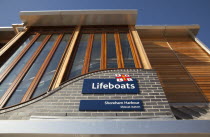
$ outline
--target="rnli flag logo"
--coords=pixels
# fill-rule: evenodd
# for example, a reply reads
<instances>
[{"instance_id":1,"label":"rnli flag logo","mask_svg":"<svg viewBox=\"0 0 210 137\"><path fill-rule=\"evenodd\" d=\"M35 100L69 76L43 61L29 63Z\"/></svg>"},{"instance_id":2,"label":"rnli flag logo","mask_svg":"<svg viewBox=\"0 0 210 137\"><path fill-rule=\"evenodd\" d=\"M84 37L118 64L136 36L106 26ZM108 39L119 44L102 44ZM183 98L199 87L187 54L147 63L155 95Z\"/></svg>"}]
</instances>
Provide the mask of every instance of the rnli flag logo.
<instances>
[{"instance_id":1,"label":"rnli flag logo","mask_svg":"<svg viewBox=\"0 0 210 137\"><path fill-rule=\"evenodd\" d=\"M133 80L129 75L125 74L115 74L117 82L129 81L133 81Z\"/></svg>"}]
</instances>

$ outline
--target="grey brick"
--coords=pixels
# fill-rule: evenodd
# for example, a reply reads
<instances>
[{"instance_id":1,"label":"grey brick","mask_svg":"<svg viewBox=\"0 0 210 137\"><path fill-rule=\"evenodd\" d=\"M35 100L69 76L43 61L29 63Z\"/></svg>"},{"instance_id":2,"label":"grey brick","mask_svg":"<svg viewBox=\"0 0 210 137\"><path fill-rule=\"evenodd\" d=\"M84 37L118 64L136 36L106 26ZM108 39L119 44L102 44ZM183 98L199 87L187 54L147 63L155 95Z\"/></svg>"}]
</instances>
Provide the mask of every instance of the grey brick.
<instances>
[{"instance_id":1,"label":"grey brick","mask_svg":"<svg viewBox=\"0 0 210 137\"><path fill-rule=\"evenodd\" d=\"M144 96L144 98L150 98L151 99L156 97L154 96Z\"/></svg>"},{"instance_id":2,"label":"grey brick","mask_svg":"<svg viewBox=\"0 0 210 137\"><path fill-rule=\"evenodd\" d=\"M130 113L130 116L142 116L142 114L140 113Z\"/></svg>"},{"instance_id":3,"label":"grey brick","mask_svg":"<svg viewBox=\"0 0 210 137\"><path fill-rule=\"evenodd\" d=\"M79 77L73 80L70 84L66 83L58 88L59 91L54 90L51 95L41 100L38 98L36 102L29 101L27 107L23 104L15 108L7 109L12 112L0 111L4 113L3 115L0 115L0 119L28 119L32 115L39 115L44 116L57 115L66 116L89 117L93 116L107 117L107 116L115 118L122 116L130 117L132 116L136 116L139 118L146 116L149 117L153 117L154 115L158 116L163 116L166 114L170 115L172 114L163 90L161 86L158 78L156 74L155 70L133 69L124 69L120 70L110 70L93 73ZM137 79L139 86L140 90L139 94L82 94L81 91L83 83L83 78L103 78L101 79L108 78L114 78L116 73L123 74L129 74L133 78ZM90 111L86 112L77 110L79 109L80 100L84 100L88 99L92 100L105 99L139 99L143 101L143 105L145 110L141 112L131 111L108 111L102 112Z\"/></svg>"},{"instance_id":4,"label":"grey brick","mask_svg":"<svg viewBox=\"0 0 210 137\"><path fill-rule=\"evenodd\" d=\"M92 100L98 99L100 98L95 96L93 97L88 97L88 99L94 99Z\"/></svg>"},{"instance_id":5,"label":"grey brick","mask_svg":"<svg viewBox=\"0 0 210 137\"><path fill-rule=\"evenodd\" d=\"M116 116L116 113L104 113L104 116Z\"/></svg>"},{"instance_id":6,"label":"grey brick","mask_svg":"<svg viewBox=\"0 0 210 137\"><path fill-rule=\"evenodd\" d=\"M159 109L148 109L147 112L159 112Z\"/></svg>"},{"instance_id":7,"label":"grey brick","mask_svg":"<svg viewBox=\"0 0 210 137\"><path fill-rule=\"evenodd\" d=\"M155 102L145 102L146 105L157 105L157 103Z\"/></svg>"},{"instance_id":8,"label":"grey brick","mask_svg":"<svg viewBox=\"0 0 210 137\"><path fill-rule=\"evenodd\" d=\"M78 113L67 113L67 116L78 116L80 114Z\"/></svg>"},{"instance_id":9,"label":"grey brick","mask_svg":"<svg viewBox=\"0 0 210 137\"><path fill-rule=\"evenodd\" d=\"M151 99L151 101L163 101L160 99Z\"/></svg>"},{"instance_id":10,"label":"grey brick","mask_svg":"<svg viewBox=\"0 0 210 137\"><path fill-rule=\"evenodd\" d=\"M164 108L164 106L153 106L153 108Z\"/></svg>"},{"instance_id":11,"label":"grey brick","mask_svg":"<svg viewBox=\"0 0 210 137\"><path fill-rule=\"evenodd\" d=\"M91 116L91 113L79 113L79 116Z\"/></svg>"},{"instance_id":12,"label":"grey brick","mask_svg":"<svg viewBox=\"0 0 210 137\"><path fill-rule=\"evenodd\" d=\"M152 113L148 113L150 112L146 113L142 113L143 116L154 116L156 114Z\"/></svg>"}]
</instances>

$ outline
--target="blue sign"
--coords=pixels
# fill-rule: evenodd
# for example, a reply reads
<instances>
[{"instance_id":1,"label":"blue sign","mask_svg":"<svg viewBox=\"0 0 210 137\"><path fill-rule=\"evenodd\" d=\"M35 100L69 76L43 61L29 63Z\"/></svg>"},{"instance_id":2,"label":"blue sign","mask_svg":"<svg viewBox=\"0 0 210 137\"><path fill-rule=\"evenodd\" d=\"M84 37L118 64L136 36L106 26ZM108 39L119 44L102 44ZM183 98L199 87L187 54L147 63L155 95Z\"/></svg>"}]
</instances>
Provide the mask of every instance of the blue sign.
<instances>
[{"instance_id":1,"label":"blue sign","mask_svg":"<svg viewBox=\"0 0 210 137\"><path fill-rule=\"evenodd\" d=\"M110 94L115 94L119 93L120 94L124 93L129 94L135 94L139 93L139 90L137 80L133 79L133 81L123 81L119 82L115 79L84 79L83 87L82 92L84 94L92 94L90 93L103 94L105 93Z\"/></svg>"},{"instance_id":2,"label":"blue sign","mask_svg":"<svg viewBox=\"0 0 210 137\"><path fill-rule=\"evenodd\" d=\"M80 103L79 111L95 111L99 110L104 111L142 111L143 109L142 101L140 100L81 100Z\"/></svg>"}]
</instances>

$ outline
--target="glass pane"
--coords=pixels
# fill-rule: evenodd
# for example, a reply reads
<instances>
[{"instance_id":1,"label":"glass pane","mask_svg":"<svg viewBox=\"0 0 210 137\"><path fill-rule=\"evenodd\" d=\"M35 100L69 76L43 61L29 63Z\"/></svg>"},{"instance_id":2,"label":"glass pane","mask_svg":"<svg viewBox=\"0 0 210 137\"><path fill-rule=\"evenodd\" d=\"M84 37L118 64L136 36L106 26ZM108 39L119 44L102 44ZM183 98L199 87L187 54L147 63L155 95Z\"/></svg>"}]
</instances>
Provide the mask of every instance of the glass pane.
<instances>
[{"instance_id":1,"label":"glass pane","mask_svg":"<svg viewBox=\"0 0 210 137\"><path fill-rule=\"evenodd\" d=\"M91 58L90 62L89 71L90 72L97 70L100 70L100 65L101 49L101 34L94 34L94 38L91 54Z\"/></svg>"},{"instance_id":2,"label":"glass pane","mask_svg":"<svg viewBox=\"0 0 210 137\"><path fill-rule=\"evenodd\" d=\"M79 42L78 49L77 49L75 58L70 72L69 79L73 78L77 76L81 75L82 67L83 69L84 58L86 51L87 46L89 37L90 34L82 34L82 36Z\"/></svg>"},{"instance_id":3,"label":"glass pane","mask_svg":"<svg viewBox=\"0 0 210 137\"><path fill-rule=\"evenodd\" d=\"M49 86L51 82L57 67L63 54L66 47L70 39L71 34L65 34L57 49L52 58L50 63L49 64L40 81L37 87L32 96L32 98L40 95L47 91Z\"/></svg>"},{"instance_id":4,"label":"glass pane","mask_svg":"<svg viewBox=\"0 0 210 137\"><path fill-rule=\"evenodd\" d=\"M42 42L46 36L47 35L41 35L31 47L28 51L21 59L13 69L8 75L2 83L0 83L0 97L2 97L2 96L12 83L17 76L28 61L31 57L38 47Z\"/></svg>"},{"instance_id":5,"label":"glass pane","mask_svg":"<svg viewBox=\"0 0 210 137\"><path fill-rule=\"evenodd\" d=\"M121 45L123 58L124 60L124 64L125 68L135 68L135 66L131 50L130 45L128 40L127 35L126 33L121 33L120 36Z\"/></svg>"},{"instance_id":6,"label":"glass pane","mask_svg":"<svg viewBox=\"0 0 210 137\"><path fill-rule=\"evenodd\" d=\"M118 68L117 62L116 49L114 35L112 32L111 34L107 34L107 68Z\"/></svg>"},{"instance_id":7,"label":"glass pane","mask_svg":"<svg viewBox=\"0 0 210 137\"><path fill-rule=\"evenodd\" d=\"M3 65L0 69L0 75L8 66L15 58L15 56L16 58L19 54L27 45L33 38L35 35L32 35L28 37L24 43L22 43L22 45L18 47L18 48L14 53Z\"/></svg>"},{"instance_id":8,"label":"glass pane","mask_svg":"<svg viewBox=\"0 0 210 137\"><path fill-rule=\"evenodd\" d=\"M47 56L58 36L58 34L56 34L52 36L47 43L39 55L36 59L35 61L25 76L18 86L9 100L6 104L5 106L7 107L8 106L14 105L19 103L23 97L31 83L35 77L40 68Z\"/></svg>"}]
</instances>

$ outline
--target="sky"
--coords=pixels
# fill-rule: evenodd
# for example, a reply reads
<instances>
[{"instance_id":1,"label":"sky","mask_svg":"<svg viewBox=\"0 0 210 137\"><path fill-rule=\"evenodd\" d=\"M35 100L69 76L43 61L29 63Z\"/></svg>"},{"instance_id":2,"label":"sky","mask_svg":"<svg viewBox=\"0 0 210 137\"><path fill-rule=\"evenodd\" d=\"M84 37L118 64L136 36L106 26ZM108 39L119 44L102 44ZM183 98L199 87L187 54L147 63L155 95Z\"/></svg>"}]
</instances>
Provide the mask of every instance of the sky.
<instances>
[{"instance_id":1,"label":"sky","mask_svg":"<svg viewBox=\"0 0 210 137\"><path fill-rule=\"evenodd\" d=\"M187 25L196 24L200 25L200 30L197 36L200 40L210 48L210 0L0 0L0 27L11 26L11 24L20 23L22 22L19 18L19 11L26 11L49 10L82 10L87 9L85 10L94 9L138 9L137 25Z\"/></svg>"}]
</instances>

